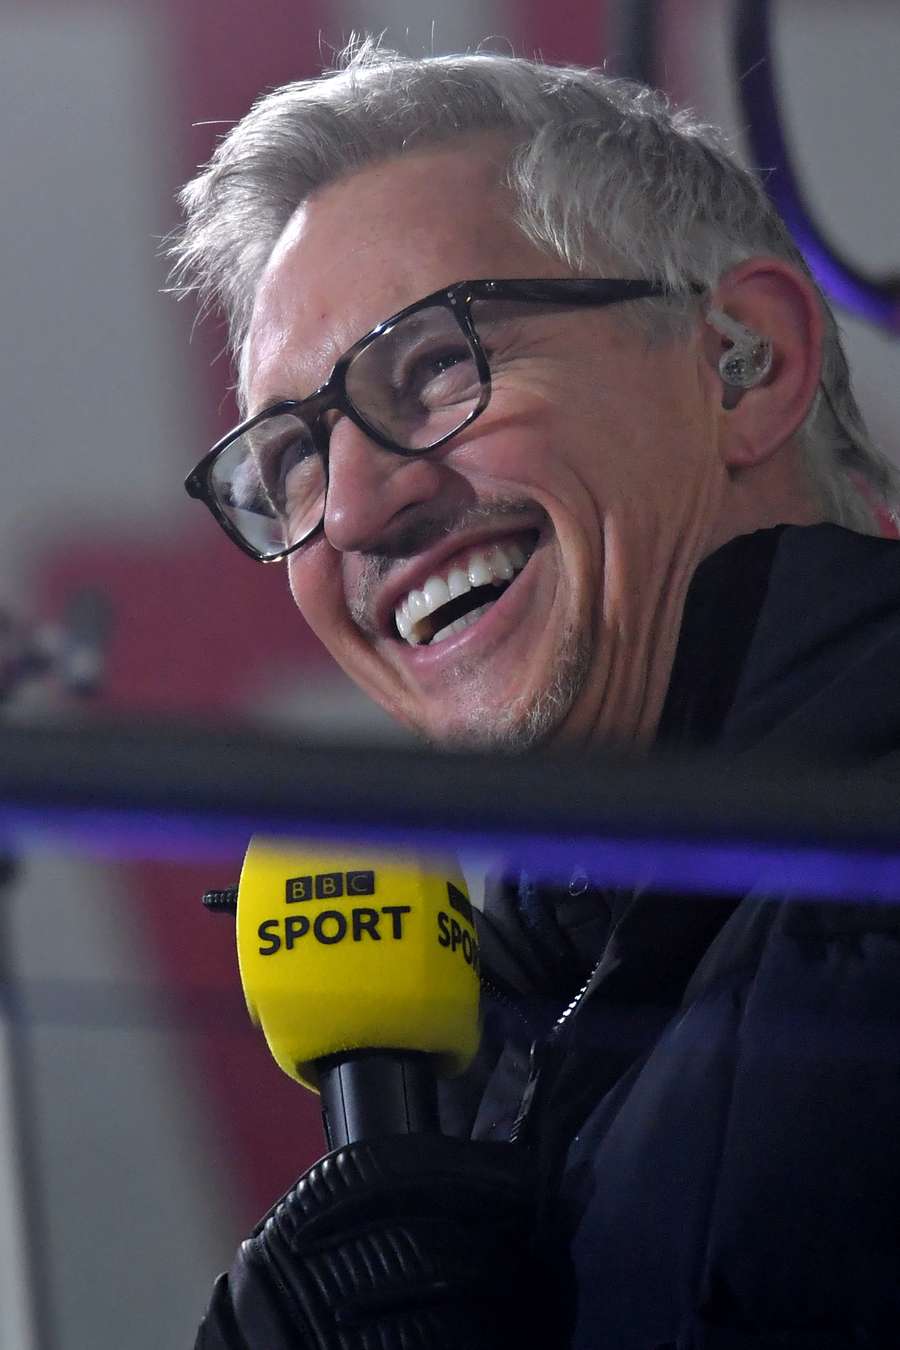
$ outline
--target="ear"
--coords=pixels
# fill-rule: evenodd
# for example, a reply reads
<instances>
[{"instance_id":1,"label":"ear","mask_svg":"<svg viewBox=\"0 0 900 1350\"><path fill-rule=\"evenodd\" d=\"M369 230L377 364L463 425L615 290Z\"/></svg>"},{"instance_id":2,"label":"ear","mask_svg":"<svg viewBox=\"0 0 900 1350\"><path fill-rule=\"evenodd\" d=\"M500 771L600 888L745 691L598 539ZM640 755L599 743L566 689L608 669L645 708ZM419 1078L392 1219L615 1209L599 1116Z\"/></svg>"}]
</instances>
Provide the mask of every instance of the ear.
<instances>
[{"instance_id":1,"label":"ear","mask_svg":"<svg viewBox=\"0 0 900 1350\"><path fill-rule=\"evenodd\" d=\"M779 451L794 435L809 411L820 380L824 319L818 295L804 273L786 261L772 257L754 257L726 272L711 296L709 307L728 317L720 328L733 329L729 337L704 320L702 347L706 368L703 376L719 399L718 446L723 464L735 471L762 463ZM727 320L736 321L756 337L771 344L771 362L766 372L747 389L727 383L720 370L723 355L736 350L734 340L736 332Z\"/></svg>"}]
</instances>

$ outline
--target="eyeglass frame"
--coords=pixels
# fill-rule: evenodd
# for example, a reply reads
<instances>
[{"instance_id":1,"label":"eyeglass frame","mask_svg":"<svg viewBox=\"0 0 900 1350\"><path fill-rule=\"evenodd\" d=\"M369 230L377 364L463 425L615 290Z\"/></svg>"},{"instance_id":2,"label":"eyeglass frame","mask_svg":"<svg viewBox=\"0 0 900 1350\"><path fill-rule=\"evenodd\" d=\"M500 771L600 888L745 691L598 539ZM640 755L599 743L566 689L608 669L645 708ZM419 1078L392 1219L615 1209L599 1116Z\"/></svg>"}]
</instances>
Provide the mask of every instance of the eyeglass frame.
<instances>
[{"instance_id":1,"label":"eyeglass frame","mask_svg":"<svg viewBox=\"0 0 900 1350\"><path fill-rule=\"evenodd\" d=\"M309 542L323 529L324 517L304 538L275 554L264 556L244 539L220 505L210 482L215 463L234 441L268 419L294 413L307 424L315 448L323 461L327 495L329 432L324 433L323 414L334 410L347 416L371 440L384 449L404 457L419 457L442 447L479 417L490 402L492 387L490 366L471 315L472 301L483 299L518 300L526 302L601 307L646 298L673 298L683 293L662 282L619 278L548 278L544 279L465 280L440 288L388 317L351 345L336 361L327 379L305 399L277 401L246 419L217 441L185 478L184 486L190 498L203 501L226 534L245 554L262 563L279 562ZM346 371L366 348L412 314L437 305L450 309L473 352L481 386L477 403L458 426L428 446L412 449L400 445L368 422L346 393ZM688 294L700 294L707 288L692 281L687 288Z\"/></svg>"}]
</instances>

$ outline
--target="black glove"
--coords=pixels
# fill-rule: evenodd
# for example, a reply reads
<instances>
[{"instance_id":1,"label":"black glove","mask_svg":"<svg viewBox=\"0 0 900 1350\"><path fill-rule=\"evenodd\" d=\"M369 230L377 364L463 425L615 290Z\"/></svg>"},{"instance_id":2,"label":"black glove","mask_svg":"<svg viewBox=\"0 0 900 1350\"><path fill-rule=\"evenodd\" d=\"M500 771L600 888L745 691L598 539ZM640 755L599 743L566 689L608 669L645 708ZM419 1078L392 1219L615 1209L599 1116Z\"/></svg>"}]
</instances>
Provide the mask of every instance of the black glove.
<instances>
[{"instance_id":1,"label":"black glove","mask_svg":"<svg viewBox=\"0 0 900 1350\"><path fill-rule=\"evenodd\" d=\"M420 1350L484 1350L541 1345L553 1350L566 1345L571 1306L563 1312L546 1265L534 1244L536 1194L529 1154L514 1145L417 1134L353 1143L326 1156L310 1169L242 1244L229 1274L218 1280L194 1350Z\"/></svg>"}]
</instances>

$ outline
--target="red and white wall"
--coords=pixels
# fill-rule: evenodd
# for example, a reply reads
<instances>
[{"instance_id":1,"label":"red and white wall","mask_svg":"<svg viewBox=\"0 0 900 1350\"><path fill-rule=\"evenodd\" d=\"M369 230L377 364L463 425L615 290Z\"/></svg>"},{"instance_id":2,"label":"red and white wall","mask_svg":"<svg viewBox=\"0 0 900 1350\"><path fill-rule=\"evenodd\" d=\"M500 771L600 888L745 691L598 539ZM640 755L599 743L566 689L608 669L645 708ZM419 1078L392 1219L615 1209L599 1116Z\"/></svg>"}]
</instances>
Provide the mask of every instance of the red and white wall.
<instances>
[{"instance_id":1,"label":"red and white wall","mask_svg":"<svg viewBox=\"0 0 900 1350\"><path fill-rule=\"evenodd\" d=\"M111 596L115 612L107 689L96 711L139 717L170 714L255 720L325 735L394 735L338 674L293 610L279 569L261 569L239 555L181 489L183 474L235 417L220 332L207 325L189 342L192 313L160 293L166 275L156 245L175 220L172 194L261 89L316 72L354 27L375 31L412 52L508 41L517 52L595 64L606 54L604 4L575 0L334 0L0 0L0 161L5 169L0 234L0 408L4 491L0 493L0 607L25 617L53 617L78 586L98 586ZM200 911L201 890L235 880L238 865L103 864L50 853L23 859L19 879L0 900L25 1006L24 1041L33 1089L29 1126L39 1183L32 1199L40 1247L39 1286L56 1350L188 1344L209 1283L241 1234L320 1149L316 1104L279 1073L246 1021L237 984L230 924ZM845 246L874 268L899 267L900 170L895 145L900 14L885 0L846 6L827 0L793 0L778 21L790 106L812 192ZM672 89L739 131L724 49L725 0L673 0L666 8L664 73ZM861 394L876 432L900 456L897 344L848 321ZM19 1224L13 1192L0 1190L0 1350L30 1350L29 1314L15 1254ZM31 693L16 715L92 715L45 692ZM0 1072L0 1180L13 1169L8 1095ZM0 1029L0 1069L9 1036Z\"/></svg>"}]
</instances>

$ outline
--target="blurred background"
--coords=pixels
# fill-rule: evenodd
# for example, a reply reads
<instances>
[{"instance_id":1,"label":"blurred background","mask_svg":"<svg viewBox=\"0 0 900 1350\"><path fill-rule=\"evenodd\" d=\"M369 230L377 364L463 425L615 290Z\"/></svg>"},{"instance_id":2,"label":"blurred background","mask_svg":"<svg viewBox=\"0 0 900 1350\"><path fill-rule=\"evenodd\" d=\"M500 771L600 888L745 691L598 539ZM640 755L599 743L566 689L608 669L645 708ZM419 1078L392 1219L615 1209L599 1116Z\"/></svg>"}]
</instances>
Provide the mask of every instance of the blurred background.
<instances>
[{"instance_id":1,"label":"blurred background","mask_svg":"<svg viewBox=\"0 0 900 1350\"><path fill-rule=\"evenodd\" d=\"M108 632L100 691L88 701L71 691L92 672L31 681L5 702L4 716L19 720L174 714L212 721L228 719L328 738L398 736L333 667L290 604L282 571L245 560L180 488L185 472L235 419L222 331L167 295L158 242L176 222L173 194L262 89L319 72L355 28L378 33L411 55L486 45L525 55L624 69L640 49L654 81L728 130L753 162L731 49L734 11L728 0L370 0L0 0L0 154L6 185L0 217L0 405L4 490L0 496L0 643L29 633L45 652ZM236 881L240 855L188 866L167 861L112 862L47 851L12 860L0 896L0 1350L148 1350L190 1344L210 1284L243 1233L321 1150L316 1103L280 1074L246 1021L236 975L231 922L202 912L201 891ZM900 10L894 0L784 0L772 8L781 113L806 198L836 247L872 276L900 272L900 80ZM876 440L900 459L900 367L896 331L840 309L858 393Z\"/></svg>"}]
</instances>

